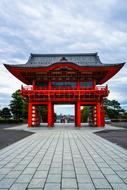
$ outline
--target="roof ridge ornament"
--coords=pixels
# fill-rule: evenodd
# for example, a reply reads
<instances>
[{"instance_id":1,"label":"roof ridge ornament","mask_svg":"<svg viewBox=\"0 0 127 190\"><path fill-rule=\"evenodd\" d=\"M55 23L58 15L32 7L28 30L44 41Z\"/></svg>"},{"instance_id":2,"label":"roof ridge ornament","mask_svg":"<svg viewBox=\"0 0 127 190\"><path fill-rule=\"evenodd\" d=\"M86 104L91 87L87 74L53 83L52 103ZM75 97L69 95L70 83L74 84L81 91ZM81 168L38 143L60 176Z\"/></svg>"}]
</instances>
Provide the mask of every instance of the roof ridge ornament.
<instances>
[{"instance_id":1,"label":"roof ridge ornament","mask_svg":"<svg viewBox=\"0 0 127 190\"><path fill-rule=\"evenodd\" d=\"M64 56L59 60L62 61L68 61L66 57Z\"/></svg>"}]
</instances>

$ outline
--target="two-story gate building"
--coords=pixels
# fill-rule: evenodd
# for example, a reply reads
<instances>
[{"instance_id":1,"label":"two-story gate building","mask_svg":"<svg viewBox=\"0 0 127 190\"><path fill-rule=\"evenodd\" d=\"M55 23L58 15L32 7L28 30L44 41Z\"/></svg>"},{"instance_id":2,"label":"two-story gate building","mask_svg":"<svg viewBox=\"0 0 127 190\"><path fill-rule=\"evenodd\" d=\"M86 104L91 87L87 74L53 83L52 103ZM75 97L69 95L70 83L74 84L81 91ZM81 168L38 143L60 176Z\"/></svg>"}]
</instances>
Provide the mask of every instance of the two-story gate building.
<instances>
[{"instance_id":1,"label":"two-story gate building","mask_svg":"<svg viewBox=\"0 0 127 190\"><path fill-rule=\"evenodd\" d=\"M104 107L103 103L104 97L107 97L109 93L108 86L100 86L114 76L122 67L125 63L113 64L104 64L101 62L97 53L83 53L79 54L31 54L26 64L14 65L9 65L5 64L5 67L17 78L29 86L22 86L21 91L22 96L28 100L28 127L34 127L39 126L40 122L40 116L39 105L48 105L48 127L52 127L54 124L54 104L75 104L75 124L77 127L81 127L81 119L80 106L89 106L89 124L93 126L102 127L105 125L104 114Z\"/></svg>"}]
</instances>

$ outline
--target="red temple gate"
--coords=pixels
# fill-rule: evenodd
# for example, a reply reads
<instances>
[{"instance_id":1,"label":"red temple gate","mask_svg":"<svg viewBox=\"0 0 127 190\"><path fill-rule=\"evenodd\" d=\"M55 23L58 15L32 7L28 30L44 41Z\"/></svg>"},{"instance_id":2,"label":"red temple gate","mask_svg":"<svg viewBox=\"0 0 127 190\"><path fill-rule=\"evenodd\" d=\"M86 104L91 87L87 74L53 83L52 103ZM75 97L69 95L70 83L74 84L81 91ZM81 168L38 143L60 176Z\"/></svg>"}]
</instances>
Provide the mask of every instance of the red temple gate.
<instances>
[{"instance_id":1,"label":"red temple gate","mask_svg":"<svg viewBox=\"0 0 127 190\"><path fill-rule=\"evenodd\" d=\"M96 52L93 54L31 54L30 58L26 64L16 65L5 65L8 70L20 80L24 83L30 85L21 88L21 94L24 98L28 100L28 127L36 127L40 125L40 116L39 105L47 105L48 109L48 127L52 127L54 124L54 104L75 104L75 124L77 127L81 127L81 116L80 107L85 105L89 106L89 125L92 126L102 127L105 125L104 108L103 102L104 98L108 96L109 93L108 86L97 86L104 83L108 80L120 70L125 63L117 64L102 64Z\"/></svg>"}]
</instances>

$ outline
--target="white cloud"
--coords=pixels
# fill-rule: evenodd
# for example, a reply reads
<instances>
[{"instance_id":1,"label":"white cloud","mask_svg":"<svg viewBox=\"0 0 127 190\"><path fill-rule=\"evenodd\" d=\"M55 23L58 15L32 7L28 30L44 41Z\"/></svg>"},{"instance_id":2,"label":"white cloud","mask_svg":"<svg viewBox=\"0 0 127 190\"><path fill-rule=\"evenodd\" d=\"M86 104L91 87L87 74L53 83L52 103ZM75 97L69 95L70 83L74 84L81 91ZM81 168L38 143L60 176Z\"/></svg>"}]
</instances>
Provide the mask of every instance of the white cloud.
<instances>
[{"instance_id":1,"label":"white cloud","mask_svg":"<svg viewBox=\"0 0 127 190\"><path fill-rule=\"evenodd\" d=\"M114 89L114 91L110 91L109 97L107 97L111 100L116 100L122 103L122 102L126 102L127 98L126 97L126 92L115 91Z\"/></svg>"},{"instance_id":2,"label":"white cloud","mask_svg":"<svg viewBox=\"0 0 127 190\"><path fill-rule=\"evenodd\" d=\"M127 12L124 13L125 8L127 8L127 3L123 0L95 0L91 1L87 0L75 1L69 1L65 0L61 1L57 0L52 1L32 0L23 0L21 1L13 0L13 7L9 0L1 0L0 3L1 10L0 15L0 63L7 63L12 64L25 63L28 57L30 52L35 53L73 52L99 52L100 57L103 62L123 62L127 60L127 41L126 18L124 22L124 17L127 17ZM111 91L110 98L116 97L115 98L122 102L126 100L127 85L126 66L121 71L108 82ZM2 66L0 72L1 79L0 81L1 91L11 93L20 87L21 83L15 78ZM125 90L121 90L122 87ZM121 19L123 15L123 19Z\"/></svg>"},{"instance_id":3,"label":"white cloud","mask_svg":"<svg viewBox=\"0 0 127 190\"><path fill-rule=\"evenodd\" d=\"M17 6L19 10L21 10L22 13L23 11L23 15L24 15L31 18L31 19L36 18L34 19L39 19L41 17L41 13L35 8L37 7L32 6L34 7L32 7L27 4L24 4L20 2L22 1L18 1L17 4L19 6Z\"/></svg>"}]
</instances>

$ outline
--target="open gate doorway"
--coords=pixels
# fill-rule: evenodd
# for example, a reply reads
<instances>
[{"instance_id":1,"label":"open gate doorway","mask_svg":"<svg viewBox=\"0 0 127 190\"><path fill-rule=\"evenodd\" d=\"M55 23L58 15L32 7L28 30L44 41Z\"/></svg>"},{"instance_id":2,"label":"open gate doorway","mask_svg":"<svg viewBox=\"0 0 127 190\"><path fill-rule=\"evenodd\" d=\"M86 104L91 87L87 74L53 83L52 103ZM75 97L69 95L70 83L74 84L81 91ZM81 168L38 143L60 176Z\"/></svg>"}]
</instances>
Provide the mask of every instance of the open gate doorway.
<instances>
[{"instance_id":1,"label":"open gate doorway","mask_svg":"<svg viewBox=\"0 0 127 190\"><path fill-rule=\"evenodd\" d=\"M56 114L56 121L55 125L60 127L60 126L64 125L68 126L68 125L72 127L76 126L75 125L75 108L74 104L55 104L54 107L54 111Z\"/></svg>"}]
</instances>

